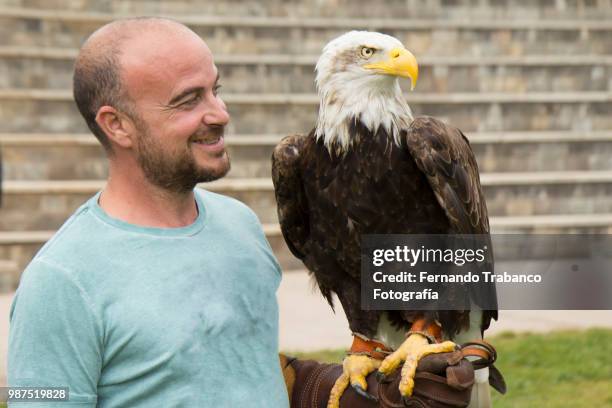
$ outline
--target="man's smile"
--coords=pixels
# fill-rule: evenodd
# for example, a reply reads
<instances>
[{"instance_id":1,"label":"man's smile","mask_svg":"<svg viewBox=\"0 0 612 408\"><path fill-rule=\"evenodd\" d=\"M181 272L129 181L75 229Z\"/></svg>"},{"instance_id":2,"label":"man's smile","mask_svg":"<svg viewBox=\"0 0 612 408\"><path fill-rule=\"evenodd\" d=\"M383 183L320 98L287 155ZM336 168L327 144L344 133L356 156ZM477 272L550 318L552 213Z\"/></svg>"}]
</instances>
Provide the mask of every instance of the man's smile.
<instances>
[{"instance_id":1,"label":"man's smile","mask_svg":"<svg viewBox=\"0 0 612 408\"><path fill-rule=\"evenodd\" d=\"M190 142L194 145L199 149L202 149L208 152L219 153L224 150L224 138L222 134L216 133L211 134L196 138Z\"/></svg>"}]
</instances>

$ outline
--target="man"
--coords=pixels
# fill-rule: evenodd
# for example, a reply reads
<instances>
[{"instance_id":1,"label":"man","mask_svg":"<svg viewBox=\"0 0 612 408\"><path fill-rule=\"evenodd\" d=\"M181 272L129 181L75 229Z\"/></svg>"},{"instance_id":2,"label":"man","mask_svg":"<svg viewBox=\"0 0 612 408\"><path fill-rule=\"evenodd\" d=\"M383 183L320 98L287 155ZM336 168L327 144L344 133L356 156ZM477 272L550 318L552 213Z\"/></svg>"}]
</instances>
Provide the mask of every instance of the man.
<instances>
[{"instance_id":1,"label":"man","mask_svg":"<svg viewBox=\"0 0 612 408\"><path fill-rule=\"evenodd\" d=\"M104 189L83 205L39 252L23 274L11 311L8 385L69 387L70 406L139 407L287 407L287 395L278 360L278 308L275 295L281 272L254 213L238 201L206 191L194 191L195 184L224 177L231 165L224 147L223 130L230 117L218 94L218 74L209 48L197 35L179 23L157 18L118 20L99 29L84 44L75 62L74 97L88 125L106 150L109 160L109 179Z\"/></svg>"}]
</instances>

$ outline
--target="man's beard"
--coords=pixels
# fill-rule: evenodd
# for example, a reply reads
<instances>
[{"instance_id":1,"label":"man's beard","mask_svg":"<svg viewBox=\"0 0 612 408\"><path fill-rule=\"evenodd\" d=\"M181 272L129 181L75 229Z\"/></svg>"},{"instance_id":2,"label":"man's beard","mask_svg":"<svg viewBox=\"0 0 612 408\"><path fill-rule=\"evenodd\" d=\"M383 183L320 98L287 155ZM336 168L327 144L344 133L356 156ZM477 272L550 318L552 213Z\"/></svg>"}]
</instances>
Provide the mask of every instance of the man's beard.
<instances>
[{"instance_id":1,"label":"man's beard","mask_svg":"<svg viewBox=\"0 0 612 408\"><path fill-rule=\"evenodd\" d=\"M230 171L230 159L229 154L225 149L221 155L225 155L225 164L217 168L208 168L198 165L191 149L191 138L185 147L176 152L165 151L159 144L150 137L147 126L143 123L138 125L140 132L140 138L137 149L137 160L146 178L153 184L165 190L175 193L184 193L191 192L198 183L213 181L223 177ZM223 137L223 127L215 127L207 131Z\"/></svg>"}]
</instances>

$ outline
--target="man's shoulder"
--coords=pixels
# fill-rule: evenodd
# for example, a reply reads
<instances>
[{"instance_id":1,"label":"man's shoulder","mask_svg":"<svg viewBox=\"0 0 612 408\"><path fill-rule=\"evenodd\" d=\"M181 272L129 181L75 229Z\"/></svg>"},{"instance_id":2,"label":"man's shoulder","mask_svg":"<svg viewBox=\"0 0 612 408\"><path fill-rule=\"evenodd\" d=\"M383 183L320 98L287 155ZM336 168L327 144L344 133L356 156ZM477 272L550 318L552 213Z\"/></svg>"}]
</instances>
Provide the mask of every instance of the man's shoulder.
<instances>
[{"instance_id":1,"label":"man's shoulder","mask_svg":"<svg viewBox=\"0 0 612 408\"><path fill-rule=\"evenodd\" d=\"M97 221L92 213L90 206L92 198L83 204L72 214L39 251L34 258L34 260L44 258L47 262L56 263L60 265L67 265L66 261L72 258L84 255L82 250L84 246L91 245L96 239L100 237L99 231L101 224Z\"/></svg>"},{"instance_id":2,"label":"man's shoulder","mask_svg":"<svg viewBox=\"0 0 612 408\"><path fill-rule=\"evenodd\" d=\"M212 211L220 211L226 215L234 215L249 217L257 217L253 210L245 204L237 199L202 188L197 188L196 192L204 203L206 208Z\"/></svg>"},{"instance_id":3,"label":"man's shoulder","mask_svg":"<svg viewBox=\"0 0 612 408\"><path fill-rule=\"evenodd\" d=\"M258 239L263 238L264 234L260 220L254 211L245 204L237 199L203 189L196 189L198 194L204 203L205 213L205 222L208 226L209 230L214 229L221 232L226 232L234 235L247 234Z\"/></svg>"},{"instance_id":4,"label":"man's shoulder","mask_svg":"<svg viewBox=\"0 0 612 408\"><path fill-rule=\"evenodd\" d=\"M89 238L96 236L88 224L92 223L90 211L88 207L89 201L82 205L74 212L48 241L42 247L27 266L21 275L19 288L19 292L36 290L42 284L46 285L49 291L64 289L66 282L70 282L78 287L78 272L79 268L75 267L79 259L85 259L90 255L83 252L84 244Z\"/></svg>"}]
</instances>

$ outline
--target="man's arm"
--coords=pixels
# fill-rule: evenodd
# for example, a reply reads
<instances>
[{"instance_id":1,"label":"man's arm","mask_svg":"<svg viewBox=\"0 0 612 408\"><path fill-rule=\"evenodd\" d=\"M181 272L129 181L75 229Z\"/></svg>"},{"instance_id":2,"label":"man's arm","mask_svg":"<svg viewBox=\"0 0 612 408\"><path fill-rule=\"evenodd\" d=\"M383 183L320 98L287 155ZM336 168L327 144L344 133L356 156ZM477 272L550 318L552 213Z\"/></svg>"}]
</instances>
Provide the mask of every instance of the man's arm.
<instances>
[{"instance_id":1,"label":"man's arm","mask_svg":"<svg viewBox=\"0 0 612 408\"><path fill-rule=\"evenodd\" d=\"M103 328L100 318L96 314L89 297L69 273L58 266L50 264L42 260L34 260L24 272L11 308L10 321L8 363L8 382L10 387L69 387L69 406L96 407L98 381L102 366ZM51 402L49 407L57 407L67 405Z\"/></svg>"}]
</instances>

